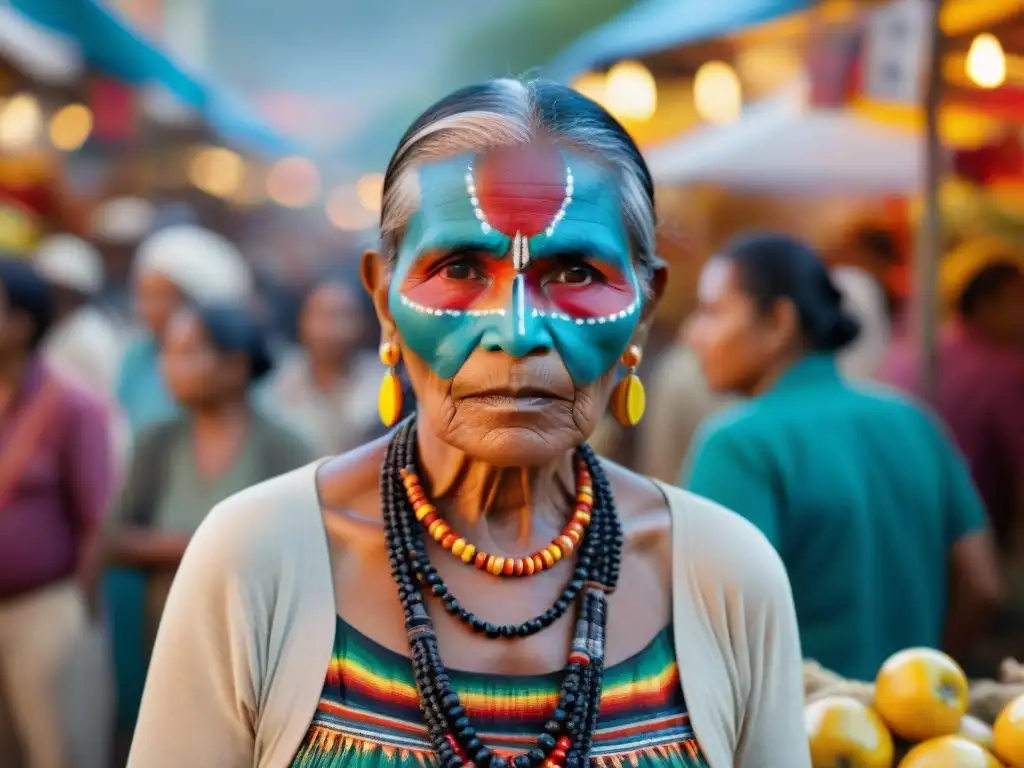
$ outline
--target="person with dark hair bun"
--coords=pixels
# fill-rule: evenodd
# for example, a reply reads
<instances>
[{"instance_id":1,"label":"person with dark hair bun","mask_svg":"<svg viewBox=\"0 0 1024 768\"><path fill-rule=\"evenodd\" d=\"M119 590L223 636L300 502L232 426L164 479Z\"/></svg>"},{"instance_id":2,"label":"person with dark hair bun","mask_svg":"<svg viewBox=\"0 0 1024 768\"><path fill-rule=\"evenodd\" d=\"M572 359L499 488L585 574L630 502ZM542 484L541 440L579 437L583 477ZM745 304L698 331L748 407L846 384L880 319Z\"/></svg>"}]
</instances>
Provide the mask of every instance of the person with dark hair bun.
<instances>
[{"instance_id":1,"label":"person with dark hair bun","mask_svg":"<svg viewBox=\"0 0 1024 768\"><path fill-rule=\"evenodd\" d=\"M122 491L116 516L119 526L110 543L110 559L118 565L138 569L148 577L148 631L152 642L170 583L188 541L212 506L242 489L305 464L315 456L310 447L291 430L268 418L249 402L250 389L273 368L266 331L248 310L227 304L187 305L175 312L168 323L161 353L163 372L170 392L186 416L150 428L138 439L127 483Z\"/></svg>"},{"instance_id":2,"label":"person with dark hair bun","mask_svg":"<svg viewBox=\"0 0 1024 768\"><path fill-rule=\"evenodd\" d=\"M699 282L700 303L688 331L690 344L700 358L711 388L745 395L749 400L709 419L699 430L685 483L691 490L733 508L763 531L781 554L792 584L804 655L849 678L872 681L885 658L910 646L943 647L961 659L984 629L985 620L1002 595L985 514L965 463L935 419L911 401L887 390L863 388L845 381L836 368L835 354L857 337L857 324L842 311L840 297L824 264L808 246L784 235L766 234L736 240L708 262Z\"/></svg>"}]
</instances>

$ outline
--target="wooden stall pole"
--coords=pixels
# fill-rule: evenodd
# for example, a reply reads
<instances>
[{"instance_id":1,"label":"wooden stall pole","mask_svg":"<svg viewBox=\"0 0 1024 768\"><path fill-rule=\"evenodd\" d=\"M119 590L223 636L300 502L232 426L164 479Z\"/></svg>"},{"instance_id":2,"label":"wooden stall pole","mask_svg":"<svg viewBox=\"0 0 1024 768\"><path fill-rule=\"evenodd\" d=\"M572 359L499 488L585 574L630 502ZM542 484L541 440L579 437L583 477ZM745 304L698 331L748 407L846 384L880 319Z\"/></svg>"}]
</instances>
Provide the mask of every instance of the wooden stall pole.
<instances>
[{"instance_id":1,"label":"wooden stall pole","mask_svg":"<svg viewBox=\"0 0 1024 768\"><path fill-rule=\"evenodd\" d=\"M926 398L931 400L936 394L940 374L937 353L937 342L939 318L938 305L938 289L939 267L944 248L943 222L940 200L940 188L942 177L943 149L939 132L939 115L943 86L942 60L945 43L940 20L943 0L927 0L931 5L929 17L930 31L930 43L927 48L926 79L924 106L926 120L925 139L925 156L923 180L923 214L917 238L914 275L914 288L917 318L915 323L921 351L922 381Z\"/></svg>"}]
</instances>

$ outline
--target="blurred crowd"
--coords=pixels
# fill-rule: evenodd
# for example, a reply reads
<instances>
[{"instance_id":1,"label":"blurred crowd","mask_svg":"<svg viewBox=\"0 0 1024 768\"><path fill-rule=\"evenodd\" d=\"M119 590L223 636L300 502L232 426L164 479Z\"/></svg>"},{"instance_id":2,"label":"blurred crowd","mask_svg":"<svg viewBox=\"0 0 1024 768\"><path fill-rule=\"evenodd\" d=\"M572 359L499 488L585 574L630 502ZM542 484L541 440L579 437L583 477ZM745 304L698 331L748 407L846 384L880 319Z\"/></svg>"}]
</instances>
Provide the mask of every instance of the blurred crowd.
<instances>
[{"instance_id":1,"label":"blurred crowd","mask_svg":"<svg viewBox=\"0 0 1024 768\"><path fill-rule=\"evenodd\" d=\"M213 505L247 487L384 433L377 419L376 392L385 369L376 356L376 321L353 268L345 266L318 274L284 303L298 307L293 322L282 322L281 292L261 290L249 260L226 238L193 224L172 224L141 233L130 248L125 285L109 278L110 255L72 234L51 235L26 256L0 260L0 723L0 765L54 768L122 765L144 682L147 658L167 591L190 537ZM1024 400L1024 277L1019 254L998 244L975 245L949 259L943 282L944 321L938 350L939 386L929 389L903 308L886 285L897 247L886 230L863 225L847 232L821 256L785 236L764 236L737 241L707 262L699 283L697 308L670 342L644 356L639 375L648 382L648 415L630 434L607 419L593 439L599 451L653 477L682 484L739 512L761 528L784 557L793 585L805 654L848 676L870 678L884 657L906 645L945 646L973 671L983 675L1024 641Z\"/></svg>"}]
</instances>

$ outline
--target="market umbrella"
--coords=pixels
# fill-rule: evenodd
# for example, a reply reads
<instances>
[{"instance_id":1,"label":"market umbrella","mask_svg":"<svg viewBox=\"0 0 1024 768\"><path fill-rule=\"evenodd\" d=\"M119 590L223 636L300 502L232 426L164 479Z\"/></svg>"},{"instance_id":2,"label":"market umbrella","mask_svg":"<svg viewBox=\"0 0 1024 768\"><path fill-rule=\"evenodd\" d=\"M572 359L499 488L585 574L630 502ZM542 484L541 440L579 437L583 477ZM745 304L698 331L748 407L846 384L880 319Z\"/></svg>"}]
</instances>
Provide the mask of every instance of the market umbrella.
<instances>
[{"instance_id":1,"label":"market umbrella","mask_svg":"<svg viewBox=\"0 0 1024 768\"><path fill-rule=\"evenodd\" d=\"M924 166L923 143L917 132L883 126L845 109L816 109L808 105L808 85L802 81L745 110L739 121L728 125L705 125L672 142L652 149L645 154L657 183L671 185L706 182L751 191L774 191L798 193L899 193L919 190Z\"/></svg>"}]
</instances>

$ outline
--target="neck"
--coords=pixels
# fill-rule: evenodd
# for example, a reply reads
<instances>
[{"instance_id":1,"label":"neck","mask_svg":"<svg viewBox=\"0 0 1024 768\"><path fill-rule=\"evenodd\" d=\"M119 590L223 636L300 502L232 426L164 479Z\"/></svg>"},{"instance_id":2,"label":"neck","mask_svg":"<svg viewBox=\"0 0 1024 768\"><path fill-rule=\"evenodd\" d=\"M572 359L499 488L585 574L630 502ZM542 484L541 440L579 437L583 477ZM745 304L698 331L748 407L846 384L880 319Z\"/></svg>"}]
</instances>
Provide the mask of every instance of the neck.
<instances>
[{"instance_id":1,"label":"neck","mask_svg":"<svg viewBox=\"0 0 1024 768\"><path fill-rule=\"evenodd\" d=\"M573 456L567 454L550 463L531 467L500 467L478 461L439 439L427 430L418 430L418 466L424 486L433 501L459 530L479 536L482 532L505 550L520 550L535 538L550 537L563 527L573 507L576 489Z\"/></svg>"},{"instance_id":2,"label":"neck","mask_svg":"<svg viewBox=\"0 0 1024 768\"><path fill-rule=\"evenodd\" d=\"M213 432L217 432L226 428L247 424L249 419L249 410L245 400L232 400L203 406L195 409L192 414L192 421L194 429L197 435Z\"/></svg>"},{"instance_id":3,"label":"neck","mask_svg":"<svg viewBox=\"0 0 1024 768\"><path fill-rule=\"evenodd\" d=\"M0 359L0 390L9 390L17 388L21 381L25 373L30 361L30 357L26 355L14 355L5 359Z\"/></svg>"},{"instance_id":4,"label":"neck","mask_svg":"<svg viewBox=\"0 0 1024 768\"><path fill-rule=\"evenodd\" d=\"M802 351L793 350L779 357L755 383L747 394L754 397L758 396L768 391L777 384L784 374L805 355Z\"/></svg>"},{"instance_id":5,"label":"neck","mask_svg":"<svg viewBox=\"0 0 1024 768\"><path fill-rule=\"evenodd\" d=\"M309 356L309 370L312 379L317 388L324 390L332 389L340 378L344 376L347 362L342 357L329 357Z\"/></svg>"}]
</instances>

